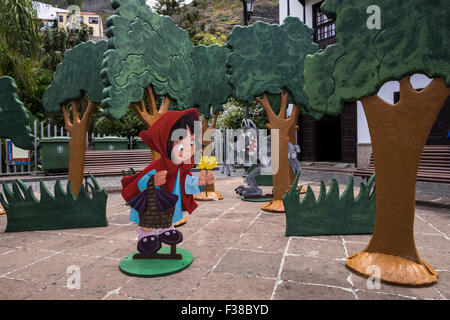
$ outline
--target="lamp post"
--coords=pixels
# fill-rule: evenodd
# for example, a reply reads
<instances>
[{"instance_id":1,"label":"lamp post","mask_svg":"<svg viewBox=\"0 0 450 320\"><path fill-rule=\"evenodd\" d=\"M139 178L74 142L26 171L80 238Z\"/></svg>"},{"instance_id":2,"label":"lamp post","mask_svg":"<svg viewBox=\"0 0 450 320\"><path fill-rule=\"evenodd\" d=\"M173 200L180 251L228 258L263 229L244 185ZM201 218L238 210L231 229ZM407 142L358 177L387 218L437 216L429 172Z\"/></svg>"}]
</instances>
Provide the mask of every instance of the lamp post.
<instances>
[{"instance_id":1,"label":"lamp post","mask_svg":"<svg viewBox=\"0 0 450 320\"><path fill-rule=\"evenodd\" d=\"M254 4L255 0L242 0L243 4L244 14L243 12L244 20L244 25L246 25L247 26L251 16L253 14Z\"/></svg>"},{"instance_id":2,"label":"lamp post","mask_svg":"<svg viewBox=\"0 0 450 320\"><path fill-rule=\"evenodd\" d=\"M254 4L255 0L242 0L243 4L243 15L244 25L247 26L251 16L253 14ZM248 119L249 115L249 104L247 103L245 104L246 110L245 120L246 119Z\"/></svg>"}]
</instances>

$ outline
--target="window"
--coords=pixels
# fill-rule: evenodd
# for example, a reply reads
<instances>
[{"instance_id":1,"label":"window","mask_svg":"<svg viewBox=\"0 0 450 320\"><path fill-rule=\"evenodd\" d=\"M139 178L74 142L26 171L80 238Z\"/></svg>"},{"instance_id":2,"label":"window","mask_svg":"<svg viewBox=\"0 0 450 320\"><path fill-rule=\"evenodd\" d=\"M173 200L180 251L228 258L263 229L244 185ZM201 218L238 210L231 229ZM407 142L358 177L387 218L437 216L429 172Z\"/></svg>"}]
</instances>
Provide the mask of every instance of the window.
<instances>
[{"instance_id":1,"label":"window","mask_svg":"<svg viewBox=\"0 0 450 320\"><path fill-rule=\"evenodd\" d=\"M92 24L98 24L98 17L89 17L89 23Z\"/></svg>"},{"instance_id":2,"label":"window","mask_svg":"<svg viewBox=\"0 0 450 320\"><path fill-rule=\"evenodd\" d=\"M79 16L78 18L78 22L80 23L84 23L84 17L83 16Z\"/></svg>"},{"instance_id":3,"label":"window","mask_svg":"<svg viewBox=\"0 0 450 320\"><path fill-rule=\"evenodd\" d=\"M313 6L313 27L315 31L314 40L319 46L322 49L331 44L336 42L335 21L327 17L324 13L320 11L320 7L323 1L314 5Z\"/></svg>"},{"instance_id":4,"label":"window","mask_svg":"<svg viewBox=\"0 0 450 320\"><path fill-rule=\"evenodd\" d=\"M89 35L93 36L93 27L89 27Z\"/></svg>"},{"instance_id":5,"label":"window","mask_svg":"<svg viewBox=\"0 0 450 320\"><path fill-rule=\"evenodd\" d=\"M63 22L64 21L64 17L61 15L59 15L59 22Z\"/></svg>"}]
</instances>

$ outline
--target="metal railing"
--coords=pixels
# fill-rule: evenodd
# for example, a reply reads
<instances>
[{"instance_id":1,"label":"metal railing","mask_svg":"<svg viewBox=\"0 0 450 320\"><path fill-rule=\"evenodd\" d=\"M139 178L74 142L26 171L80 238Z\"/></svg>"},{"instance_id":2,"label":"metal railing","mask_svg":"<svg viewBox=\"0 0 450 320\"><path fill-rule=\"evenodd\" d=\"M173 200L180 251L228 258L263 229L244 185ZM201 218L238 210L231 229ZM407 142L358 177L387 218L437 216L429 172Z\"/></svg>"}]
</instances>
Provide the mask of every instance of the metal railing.
<instances>
[{"instance_id":1,"label":"metal railing","mask_svg":"<svg viewBox=\"0 0 450 320\"><path fill-rule=\"evenodd\" d=\"M70 137L70 134L64 128L56 125L52 126L50 124L40 123L36 120L33 124L32 132L34 136L34 143L33 147L30 151L29 164L17 164L8 160L8 153L6 141L8 139L0 139L0 176L15 175L23 175L40 174L44 172L42 169L40 161L40 140L44 138L55 137ZM235 143L232 139L234 140L234 129L222 129L220 137L221 141L214 142L213 145L215 145L213 154L217 156L218 160L222 158L225 163L229 143ZM101 135L97 133L89 132L86 135L86 150L92 150L95 137L104 137L107 135ZM128 146L129 149L133 149L134 139L137 137L129 137ZM236 158L236 150L235 150L233 158Z\"/></svg>"},{"instance_id":2,"label":"metal railing","mask_svg":"<svg viewBox=\"0 0 450 320\"><path fill-rule=\"evenodd\" d=\"M53 128L50 124L40 123L36 120L33 123L32 131L34 138L34 146L30 151L29 164L17 164L14 162L8 160L8 147L6 143L7 139L0 139L0 175L24 175L41 173L42 171L39 167L38 146L39 148L39 138L61 136L69 136L69 134L63 127L53 126Z\"/></svg>"}]
</instances>

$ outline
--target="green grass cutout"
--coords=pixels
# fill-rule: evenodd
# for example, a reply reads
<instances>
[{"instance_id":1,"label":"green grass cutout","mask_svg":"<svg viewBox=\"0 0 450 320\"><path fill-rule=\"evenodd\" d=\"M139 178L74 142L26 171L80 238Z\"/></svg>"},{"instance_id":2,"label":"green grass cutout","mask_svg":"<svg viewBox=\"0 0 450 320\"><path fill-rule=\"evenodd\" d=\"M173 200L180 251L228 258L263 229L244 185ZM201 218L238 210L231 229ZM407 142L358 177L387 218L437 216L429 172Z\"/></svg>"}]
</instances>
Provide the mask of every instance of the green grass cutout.
<instances>
[{"instance_id":1,"label":"green grass cutout","mask_svg":"<svg viewBox=\"0 0 450 320\"><path fill-rule=\"evenodd\" d=\"M73 194L70 183L67 184L67 191L64 192L59 179L55 183L53 196L49 191L41 179L40 182L40 200L37 200L31 186L27 187L21 179L16 179L12 186L12 192L5 182L2 181L3 193L0 193L0 202L6 212L7 218L7 224L5 232L12 232L46 230L97 227L107 226L106 211L107 193L105 189L101 190L95 178L90 173L91 183L87 183L92 191L92 199L84 187L81 188L77 199Z\"/></svg>"},{"instance_id":2,"label":"green grass cutout","mask_svg":"<svg viewBox=\"0 0 450 320\"><path fill-rule=\"evenodd\" d=\"M353 176L350 177L343 195L339 197L339 185L336 179L333 178L327 194L325 183L321 181L320 193L317 200L310 186L307 187L307 192L301 202L299 199L301 187L297 189L297 185L301 171L299 170L290 189L283 197L286 216L286 236L330 235L359 234L372 234L375 217L375 189L374 187L375 175L372 176L367 183L361 182L359 195L355 198L354 193L354 183Z\"/></svg>"}]
</instances>

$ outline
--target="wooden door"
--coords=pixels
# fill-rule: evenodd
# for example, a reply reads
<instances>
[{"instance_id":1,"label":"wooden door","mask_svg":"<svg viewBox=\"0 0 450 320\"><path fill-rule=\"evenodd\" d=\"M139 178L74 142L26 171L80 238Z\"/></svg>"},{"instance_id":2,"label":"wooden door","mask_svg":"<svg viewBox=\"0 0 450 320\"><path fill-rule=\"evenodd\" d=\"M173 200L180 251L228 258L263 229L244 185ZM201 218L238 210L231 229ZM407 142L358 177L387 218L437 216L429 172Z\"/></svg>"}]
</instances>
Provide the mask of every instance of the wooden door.
<instances>
[{"instance_id":1,"label":"wooden door","mask_svg":"<svg viewBox=\"0 0 450 320\"><path fill-rule=\"evenodd\" d=\"M357 157L357 102L352 102L350 103L345 103L341 117L341 137L342 141L341 145L342 149L341 153L342 155L342 162L347 163L356 163Z\"/></svg>"},{"instance_id":2,"label":"wooden door","mask_svg":"<svg viewBox=\"0 0 450 320\"><path fill-rule=\"evenodd\" d=\"M298 121L299 125L298 136L298 141L301 151L299 159L303 161L315 161L315 122L313 118L305 114L301 114Z\"/></svg>"},{"instance_id":3,"label":"wooden door","mask_svg":"<svg viewBox=\"0 0 450 320\"><path fill-rule=\"evenodd\" d=\"M431 131L426 144L429 145L450 145L450 139L446 138L450 130L450 97L449 97L443 107Z\"/></svg>"}]
</instances>

